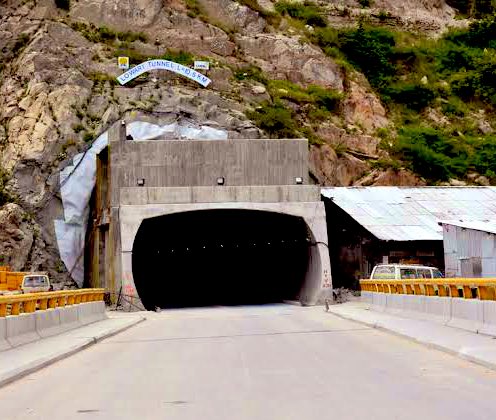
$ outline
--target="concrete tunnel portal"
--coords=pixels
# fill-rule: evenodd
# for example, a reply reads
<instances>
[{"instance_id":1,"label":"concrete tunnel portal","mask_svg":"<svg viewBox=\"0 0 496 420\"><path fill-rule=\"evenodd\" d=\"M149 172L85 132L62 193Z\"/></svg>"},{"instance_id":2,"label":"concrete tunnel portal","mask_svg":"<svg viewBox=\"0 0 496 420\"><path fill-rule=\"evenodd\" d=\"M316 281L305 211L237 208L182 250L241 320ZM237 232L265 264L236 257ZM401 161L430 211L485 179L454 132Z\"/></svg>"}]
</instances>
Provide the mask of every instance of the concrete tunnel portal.
<instances>
[{"instance_id":1,"label":"concrete tunnel portal","mask_svg":"<svg viewBox=\"0 0 496 420\"><path fill-rule=\"evenodd\" d=\"M189 211L144 219L137 232L132 251L132 270L137 291L146 309L222 305L260 304L279 302L286 300L298 300L309 269L311 238L306 222L300 217L267 211L231 209Z\"/></svg>"}]
</instances>

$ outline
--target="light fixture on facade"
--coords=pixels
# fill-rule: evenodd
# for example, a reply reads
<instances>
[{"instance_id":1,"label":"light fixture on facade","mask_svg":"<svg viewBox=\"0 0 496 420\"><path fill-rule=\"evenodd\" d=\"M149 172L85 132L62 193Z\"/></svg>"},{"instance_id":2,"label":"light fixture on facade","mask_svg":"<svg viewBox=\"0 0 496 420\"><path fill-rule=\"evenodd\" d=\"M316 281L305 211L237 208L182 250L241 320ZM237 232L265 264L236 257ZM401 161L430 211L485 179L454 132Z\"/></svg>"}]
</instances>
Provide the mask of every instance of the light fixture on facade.
<instances>
[{"instance_id":1,"label":"light fixture on facade","mask_svg":"<svg viewBox=\"0 0 496 420\"><path fill-rule=\"evenodd\" d=\"M224 185L225 181L225 178L223 177L218 177L217 180L217 185Z\"/></svg>"},{"instance_id":2,"label":"light fixture on facade","mask_svg":"<svg viewBox=\"0 0 496 420\"><path fill-rule=\"evenodd\" d=\"M296 177L295 179L295 183L298 185L302 185L303 183L303 178L301 177Z\"/></svg>"},{"instance_id":3,"label":"light fixture on facade","mask_svg":"<svg viewBox=\"0 0 496 420\"><path fill-rule=\"evenodd\" d=\"M140 186L144 186L145 184L145 179L143 178L138 178L137 181L137 185Z\"/></svg>"}]
</instances>

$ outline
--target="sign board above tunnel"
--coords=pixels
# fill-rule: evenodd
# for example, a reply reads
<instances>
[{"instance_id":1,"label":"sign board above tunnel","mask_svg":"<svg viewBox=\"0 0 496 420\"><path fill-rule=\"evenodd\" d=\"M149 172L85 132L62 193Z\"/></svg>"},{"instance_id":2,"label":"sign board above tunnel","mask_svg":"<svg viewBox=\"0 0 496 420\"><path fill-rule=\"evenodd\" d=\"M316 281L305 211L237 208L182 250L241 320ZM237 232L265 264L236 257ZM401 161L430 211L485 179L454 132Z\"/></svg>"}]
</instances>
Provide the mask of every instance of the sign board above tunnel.
<instances>
[{"instance_id":1,"label":"sign board above tunnel","mask_svg":"<svg viewBox=\"0 0 496 420\"><path fill-rule=\"evenodd\" d=\"M155 60L148 60L134 67L117 77L117 81L122 85L123 85L146 72L154 70L167 70L178 74L198 83L204 87L207 87L212 81L207 77L193 69L171 61L165 60L157 59Z\"/></svg>"}]
</instances>

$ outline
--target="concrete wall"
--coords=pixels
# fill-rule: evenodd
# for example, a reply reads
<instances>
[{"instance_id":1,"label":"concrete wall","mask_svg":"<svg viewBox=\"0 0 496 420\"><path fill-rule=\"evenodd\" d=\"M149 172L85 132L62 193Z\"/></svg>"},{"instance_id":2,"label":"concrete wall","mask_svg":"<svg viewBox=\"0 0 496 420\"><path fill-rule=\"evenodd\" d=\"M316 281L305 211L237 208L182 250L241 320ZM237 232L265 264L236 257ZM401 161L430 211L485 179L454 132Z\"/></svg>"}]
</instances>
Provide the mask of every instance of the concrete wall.
<instances>
[{"instance_id":1,"label":"concrete wall","mask_svg":"<svg viewBox=\"0 0 496 420\"><path fill-rule=\"evenodd\" d=\"M145 187L171 187L216 186L218 177L224 177L226 186L295 185L295 178L301 177L304 184L308 184L308 145L306 140L229 140L225 141L177 140L155 140L153 141L124 141L111 143L111 165L113 176L113 192L117 194L116 188L136 187L138 179L144 179ZM113 204L119 202L114 195Z\"/></svg>"},{"instance_id":2,"label":"concrete wall","mask_svg":"<svg viewBox=\"0 0 496 420\"><path fill-rule=\"evenodd\" d=\"M371 309L381 312L386 312L401 316L408 317L441 323L445 325L477 333L496 336L496 301L484 301L476 299L470 299L430 296L416 295L391 294L371 292L362 292L361 300L370 306Z\"/></svg>"},{"instance_id":3,"label":"concrete wall","mask_svg":"<svg viewBox=\"0 0 496 420\"><path fill-rule=\"evenodd\" d=\"M168 204L201 203L252 202L265 203L294 202L316 202L320 201L320 187L316 186L302 185L280 185L276 186L220 186L198 187L133 187L120 189L120 205Z\"/></svg>"},{"instance_id":4,"label":"concrete wall","mask_svg":"<svg viewBox=\"0 0 496 420\"><path fill-rule=\"evenodd\" d=\"M39 340L41 338L49 337L95 322L102 320L107 318L105 304L102 300L98 302L91 302L28 313L0 318L0 351L6 350Z\"/></svg>"}]
</instances>

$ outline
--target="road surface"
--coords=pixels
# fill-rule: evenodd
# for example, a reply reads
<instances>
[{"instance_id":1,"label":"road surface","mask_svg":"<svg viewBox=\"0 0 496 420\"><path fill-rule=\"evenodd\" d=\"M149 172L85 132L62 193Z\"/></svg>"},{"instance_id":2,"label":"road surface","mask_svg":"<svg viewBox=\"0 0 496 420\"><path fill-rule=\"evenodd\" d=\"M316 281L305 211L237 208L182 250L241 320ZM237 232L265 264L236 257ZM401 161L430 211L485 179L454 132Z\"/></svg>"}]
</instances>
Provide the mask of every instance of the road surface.
<instances>
[{"instance_id":1,"label":"road surface","mask_svg":"<svg viewBox=\"0 0 496 420\"><path fill-rule=\"evenodd\" d=\"M496 372L395 336L354 323L324 312L321 307L307 308L281 305L187 309L148 314L148 320L118 335L0 389L0 416L1 420L20 419L133 419L230 420L259 419L276 420L347 419L360 420L495 419Z\"/></svg>"}]
</instances>

